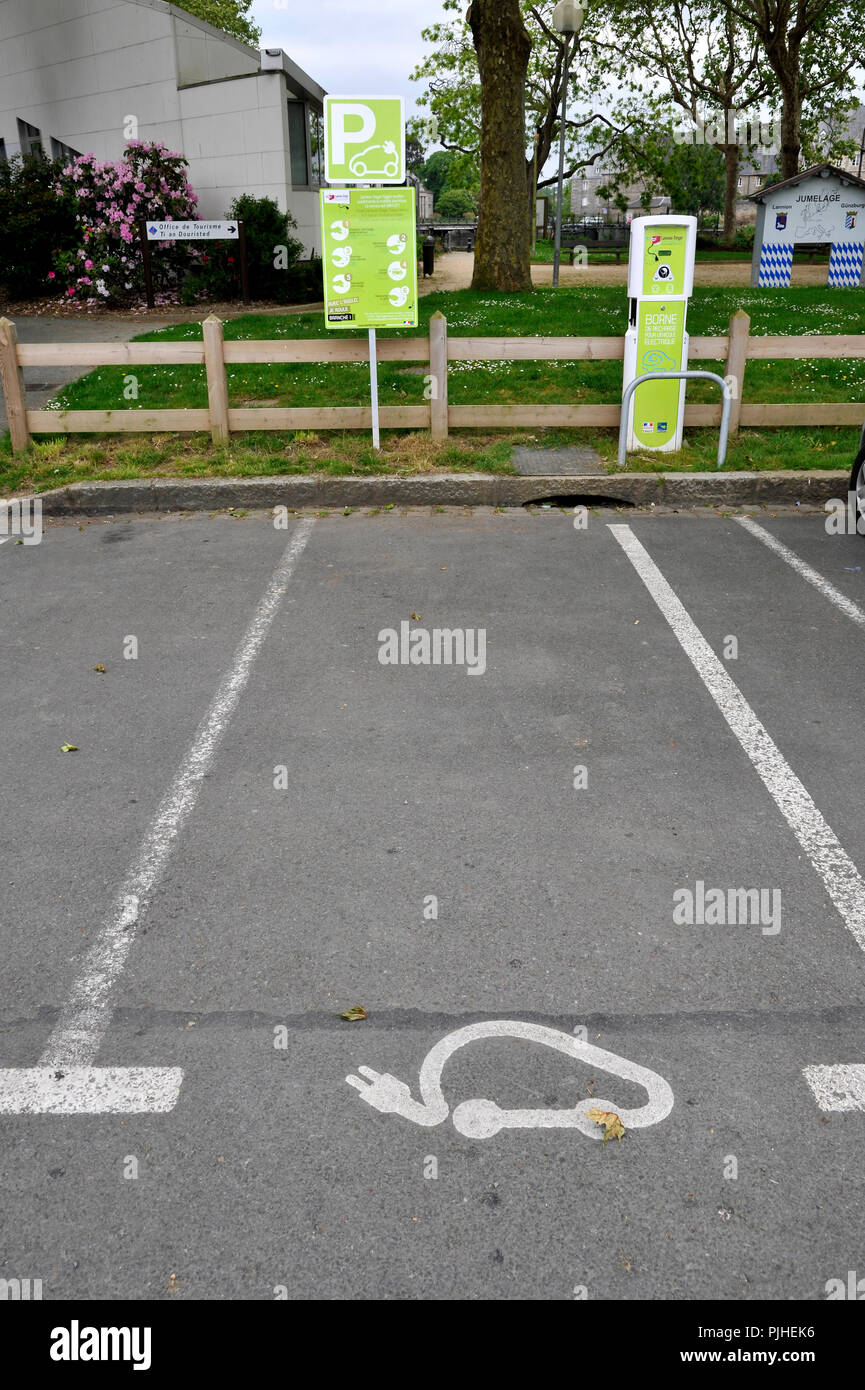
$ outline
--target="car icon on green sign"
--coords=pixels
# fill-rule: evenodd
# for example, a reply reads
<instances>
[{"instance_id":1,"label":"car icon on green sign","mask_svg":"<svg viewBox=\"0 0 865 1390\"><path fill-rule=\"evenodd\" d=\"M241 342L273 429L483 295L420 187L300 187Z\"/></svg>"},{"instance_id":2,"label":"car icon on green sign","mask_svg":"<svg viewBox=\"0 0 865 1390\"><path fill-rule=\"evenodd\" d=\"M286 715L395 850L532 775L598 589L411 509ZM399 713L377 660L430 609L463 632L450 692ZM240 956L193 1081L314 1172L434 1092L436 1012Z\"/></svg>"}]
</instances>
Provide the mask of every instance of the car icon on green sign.
<instances>
[{"instance_id":1,"label":"car icon on green sign","mask_svg":"<svg viewBox=\"0 0 865 1390\"><path fill-rule=\"evenodd\" d=\"M399 157L395 143L391 141L386 141L381 145L373 145L355 155L349 162L349 171L359 179L374 178L392 178L396 176L399 166ZM376 151L382 151L387 158L383 161L380 155L370 160ZM385 167L374 167L381 164Z\"/></svg>"}]
</instances>

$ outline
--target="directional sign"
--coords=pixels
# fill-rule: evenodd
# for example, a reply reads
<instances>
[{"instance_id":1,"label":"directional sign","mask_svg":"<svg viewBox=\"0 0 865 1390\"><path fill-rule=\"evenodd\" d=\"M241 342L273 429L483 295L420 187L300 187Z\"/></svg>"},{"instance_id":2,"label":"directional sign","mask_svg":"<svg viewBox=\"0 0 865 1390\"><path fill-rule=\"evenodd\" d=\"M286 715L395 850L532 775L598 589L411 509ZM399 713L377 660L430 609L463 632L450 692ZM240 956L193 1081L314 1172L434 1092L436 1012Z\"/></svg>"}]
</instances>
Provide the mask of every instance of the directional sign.
<instances>
[{"instance_id":1,"label":"directional sign","mask_svg":"<svg viewBox=\"0 0 865 1390\"><path fill-rule=\"evenodd\" d=\"M406 180L404 103L402 97L345 97L327 96L324 101L325 151L325 178L328 183L402 184Z\"/></svg>"},{"instance_id":2,"label":"directional sign","mask_svg":"<svg viewBox=\"0 0 865 1390\"><path fill-rule=\"evenodd\" d=\"M179 221L147 221L146 226L147 240L155 242L191 240L234 240L239 238L238 222L234 221Z\"/></svg>"},{"instance_id":3,"label":"directional sign","mask_svg":"<svg viewBox=\"0 0 865 1390\"><path fill-rule=\"evenodd\" d=\"M321 190L323 262L327 328L334 329L371 329L417 326L417 263L414 190L410 188L386 189Z\"/></svg>"}]
</instances>

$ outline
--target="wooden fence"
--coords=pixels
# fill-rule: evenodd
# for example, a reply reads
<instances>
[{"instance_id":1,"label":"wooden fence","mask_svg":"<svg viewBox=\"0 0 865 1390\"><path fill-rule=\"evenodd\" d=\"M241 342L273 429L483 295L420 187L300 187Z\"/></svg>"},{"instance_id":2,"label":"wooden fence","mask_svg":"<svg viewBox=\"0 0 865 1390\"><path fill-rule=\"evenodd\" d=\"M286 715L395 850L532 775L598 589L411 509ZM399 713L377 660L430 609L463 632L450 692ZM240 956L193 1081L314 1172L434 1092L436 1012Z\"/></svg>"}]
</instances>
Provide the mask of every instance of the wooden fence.
<instances>
[{"instance_id":1,"label":"wooden fence","mask_svg":"<svg viewBox=\"0 0 865 1390\"><path fill-rule=\"evenodd\" d=\"M27 450L32 434L210 431L214 442L224 443L232 433L259 430L358 430L371 428L371 407L241 408L229 406L226 367L244 364L368 362L368 339L336 337L311 340L225 341L222 321L212 316L203 323L203 341L151 343L18 344L14 323L0 318L0 374L14 452ZM456 361L562 361L624 359L624 337L449 337L445 317L439 312L431 318L428 338L378 340L379 361L429 364L430 400L421 405L383 406L379 415L382 428L430 430L433 438L446 439L449 429L527 427L619 427L621 404L514 404L448 405L448 363ZM695 336L690 339L689 362L722 360L733 387L731 434L743 426L861 426L865 417L865 402L751 404L743 400L746 362L759 359L865 358L865 335L751 337L749 316L740 310L730 320L728 334L717 337ZM22 367L203 365L207 374L208 408L171 410L27 410ZM721 420L721 404L686 404L685 426L718 426Z\"/></svg>"}]
</instances>

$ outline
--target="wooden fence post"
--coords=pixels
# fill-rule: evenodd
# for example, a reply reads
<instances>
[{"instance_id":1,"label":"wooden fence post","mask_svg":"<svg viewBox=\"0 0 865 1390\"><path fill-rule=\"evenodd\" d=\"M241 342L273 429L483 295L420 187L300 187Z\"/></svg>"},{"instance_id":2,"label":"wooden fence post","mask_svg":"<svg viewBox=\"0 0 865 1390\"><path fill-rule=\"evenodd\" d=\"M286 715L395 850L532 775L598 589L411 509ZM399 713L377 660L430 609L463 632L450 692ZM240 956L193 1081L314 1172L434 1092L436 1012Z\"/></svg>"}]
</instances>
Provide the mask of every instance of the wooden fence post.
<instances>
[{"instance_id":1,"label":"wooden fence post","mask_svg":"<svg viewBox=\"0 0 865 1390\"><path fill-rule=\"evenodd\" d=\"M447 323L445 316L439 310L431 316L429 330L431 391L430 404L430 415L431 437L435 439L445 439L448 435L448 378Z\"/></svg>"},{"instance_id":2,"label":"wooden fence post","mask_svg":"<svg viewBox=\"0 0 865 1390\"><path fill-rule=\"evenodd\" d=\"M222 321L212 314L203 322L204 353L206 370L211 434L214 445L228 443L229 435L227 378L224 357L224 334Z\"/></svg>"},{"instance_id":3,"label":"wooden fence post","mask_svg":"<svg viewBox=\"0 0 865 1390\"><path fill-rule=\"evenodd\" d=\"M23 374L18 360L17 341L17 331L14 323L4 317L0 319L0 382L5 400L13 453L25 452L29 448L30 440L26 410L26 390L23 379Z\"/></svg>"},{"instance_id":4,"label":"wooden fence post","mask_svg":"<svg viewBox=\"0 0 865 1390\"><path fill-rule=\"evenodd\" d=\"M725 378L733 377L733 396L731 408L729 433L732 437L738 434L744 384L745 369L748 352L750 317L745 311L741 309L731 316L729 323L728 353L725 368Z\"/></svg>"}]
</instances>

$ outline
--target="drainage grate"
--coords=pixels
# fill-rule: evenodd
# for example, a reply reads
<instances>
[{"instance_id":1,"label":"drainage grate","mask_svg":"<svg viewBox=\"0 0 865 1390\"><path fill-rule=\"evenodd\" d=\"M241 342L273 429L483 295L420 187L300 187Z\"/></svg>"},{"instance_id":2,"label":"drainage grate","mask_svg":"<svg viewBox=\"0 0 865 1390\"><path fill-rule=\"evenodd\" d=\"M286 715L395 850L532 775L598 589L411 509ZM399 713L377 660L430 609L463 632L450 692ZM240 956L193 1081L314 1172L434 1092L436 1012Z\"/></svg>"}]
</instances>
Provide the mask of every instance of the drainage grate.
<instances>
[{"instance_id":1,"label":"drainage grate","mask_svg":"<svg viewBox=\"0 0 865 1390\"><path fill-rule=\"evenodd\" d=\"M524 508L546 506L563 509L572 509L578 506L593 507L633 508L635 504L629 498L611 496L606 494L576 494L563 494L543 495L526 500L522 504Z\"/></svg>"}]
</instances>

